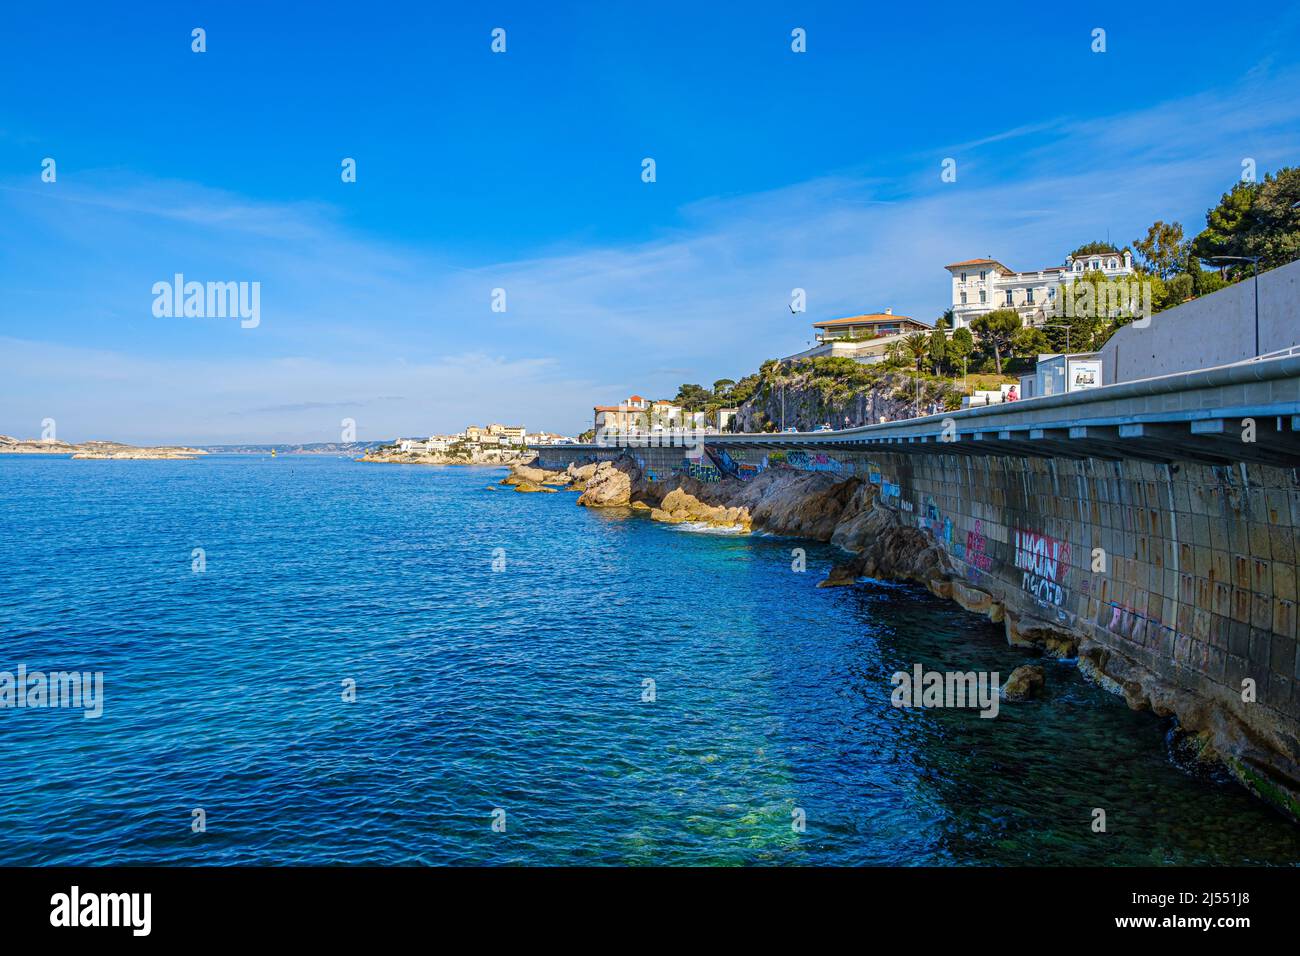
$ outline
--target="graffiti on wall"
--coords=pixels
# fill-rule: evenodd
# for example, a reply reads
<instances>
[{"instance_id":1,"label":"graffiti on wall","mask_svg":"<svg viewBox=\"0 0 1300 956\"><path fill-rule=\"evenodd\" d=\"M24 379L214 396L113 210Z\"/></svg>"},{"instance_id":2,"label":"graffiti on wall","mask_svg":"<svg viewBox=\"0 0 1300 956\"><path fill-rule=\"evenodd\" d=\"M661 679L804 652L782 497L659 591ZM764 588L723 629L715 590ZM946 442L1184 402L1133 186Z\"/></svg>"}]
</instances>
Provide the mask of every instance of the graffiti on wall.
<instances>
[{"instance_id":1,"label":"graffiti on wall","mask_svg":"<svg viewBox=\"0 0 1300 956\"><path fill-rule=\"evenodd\" d=\"M1070 550L1069 544L1039 533L1015 528L1014 535L1015 567L1022 572L1022 588L1040 601L1058 607L1063 603L1065 595L1064 579L1069 566Z\"/></svg>"},{"instance_id":2,"label":"graffiti on wall","mask_svg":"<svg viewBox=\"0 0 1300 956\"><path fill-rule=\"evenodd\" d=\"M687 459L680 470L681 474L704 483L715 483L720 481L722 477L721 471L711 463L694 459Z\"/></svg>"},{"instance_id":3,"label":"graffiti on wall","mask_svg":"<svg viewBox=\"0 0 1300 956\"><path fill-rule=\"evenodd\" d=\"M844 470L844 465L838 460L824 453L811 453L800 450L788 452L786 456L786 463L797 469L811 471L825 471L839 473Z\"/></svg>"},{"instance_id":4,"label":"graffiti on wall","mask_svg":"<svg viewBox=\"0 0 1300 956\"><path fill-rule=\"evenodd\" d=\"M968 564L984 572L991 571L993 563L992 558L987 549L987 540L983 532L982 521L976 520L973 528L967 532L965 548L965 559Z\"/></svg>"},{"instance_id":5,"label":"graffiti on wall","mask_svg":"<svg viewBox=\"0 0 1300 956\"><path fill-rule=\"evenodd\" d=\"M726 449L716 446L706 446L706 452L721 474L737 478L741 480L749 480L758 475L769 464L765 453L759 463L751 463L739 459L744 454L744 450L738 450L738 455L733 457Z\"/></svg>"},{"instance_id":6,"label":"graffiti on wall","mask_svg":"<svg viewBox=\"0 0 1300 956\"><path fill-rule=\"evenodd\" d=\"M941 513L932 497L927 495L923 498L921 512L918 516L918 527L929 532L937 539L943 541L946 546L951 546L953 537L953 525L951 519Z\"/></svg>"}]
</instances>

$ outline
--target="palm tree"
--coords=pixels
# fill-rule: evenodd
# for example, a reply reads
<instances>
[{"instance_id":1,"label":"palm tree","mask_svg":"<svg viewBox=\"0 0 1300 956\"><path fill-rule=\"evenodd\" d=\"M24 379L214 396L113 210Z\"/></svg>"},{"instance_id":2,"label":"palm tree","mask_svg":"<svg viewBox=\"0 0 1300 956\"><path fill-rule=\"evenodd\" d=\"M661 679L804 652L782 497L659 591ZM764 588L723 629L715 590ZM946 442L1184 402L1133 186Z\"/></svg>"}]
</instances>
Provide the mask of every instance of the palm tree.
<instances>
[{"instance_id":1,"label":"palm tree","mask_svg":"<svg viewBox=\"0 0 1300 956\"><path fill-rule=\"evenodd\" d=\"M918 374L921 370L922 363L929 353L929 337L923 332L914 332L906 337L903 341L903 347L916 363Z\"/></svg>"},{"instance_id":2,"label":"palm tree","mask_svg":"<svg viewBox=\"0 0 1300 956\"><path fill-rule=\"evenodd\" d=\"M922 369L922 364L929 353L930 345L928 335L922 332L914 332L906 337L903 343L906 350L914 360L916 365L916 414L920 416L920 395L921 391L920 380Z\"/></svg>"}]
</instances>

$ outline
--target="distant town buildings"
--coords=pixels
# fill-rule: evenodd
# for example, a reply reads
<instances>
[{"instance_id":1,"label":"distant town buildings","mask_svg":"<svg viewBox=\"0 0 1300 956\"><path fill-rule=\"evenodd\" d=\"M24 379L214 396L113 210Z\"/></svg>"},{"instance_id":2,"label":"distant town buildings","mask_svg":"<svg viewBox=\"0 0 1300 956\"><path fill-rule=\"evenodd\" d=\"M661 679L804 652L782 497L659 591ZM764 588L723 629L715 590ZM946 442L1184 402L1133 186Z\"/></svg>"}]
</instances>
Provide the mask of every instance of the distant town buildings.
<instances>
[{"instance_id":1,"label":"distant town buildings","mask_svg":"<svg viewBox=\"0 0 1300 956\"><path fill-rule=\"evenodd\" d=\"M402 452L447 452L458 446L476 446L480 448L521 447L528 446L566 444L573 443L574 439L558 434L541 432L527 433L525 426L494 423L486 426L469 425L464 430L453 435L433 435L425 439L398 439L397 444Z\"/></svg>"},{"instance_id":2,"label":"distant town buildings","mask_svg":"<svg viewBox=\"0 0 1300 956\"><path fill-rule=\"evenodd\" d=\"M1012 308L1019 312L1025 325L1041 325L1050 315L1058 287L1081 277L1085 272L1100 272L1110 281L1134 274L1131 251L1068 255L1064 265L1022 272L1013 270L993 258L979 258L951 264L945 267L951 276L953 328L967 327L973 319L996 309Z\"/></svg>"},{"instance_id":3,"label":"distant town buildings","mask_svg":"<svg viewBox=\"0 0 1300 956\"><path fill-rule=\"evenodd\" d=\"M487 434L505 440L501 443L506 443L514 445L523 445L526 429L522 426L509 426L498 424L489 424L486 429Z\"/></svg>"},{"instance_id":4,"label":"distant town buildings","mask_svg":"<svg viewBox=\"0 0 1300 956\"><path fill-rule=\"evenodd\" d=\"M593 426L598 434L609 436L645 434L680 430L709 431L723 430L738 410L734 408L718 408L711 413L703 411L689 411L667 400L650 401L637 394L616 405L593 406Z\"/></svg>"}]
</instances>

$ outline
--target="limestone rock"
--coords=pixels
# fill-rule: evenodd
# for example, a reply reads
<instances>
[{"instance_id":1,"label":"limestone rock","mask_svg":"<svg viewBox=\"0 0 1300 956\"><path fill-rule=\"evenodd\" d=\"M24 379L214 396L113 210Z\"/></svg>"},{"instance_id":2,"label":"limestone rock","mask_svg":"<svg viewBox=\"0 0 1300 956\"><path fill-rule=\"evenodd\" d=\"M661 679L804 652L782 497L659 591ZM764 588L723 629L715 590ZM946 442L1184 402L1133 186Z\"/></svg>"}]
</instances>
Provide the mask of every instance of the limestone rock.
<instances>
[{"instance_id":1,"label":"limestone rock","mask_svg":"<svg viewBox=\"0 0 1300 956\"><path fill-rule=\"evenodd\" d=\"M569 476L564 472L552 471L527 464L514 464L505 478L499 482L503 485L518 485L525 482L538 485L543 484L568 484Z\"/></svg>"},{"instance_id":2,"label":"limestone rock","mask_svg":"<svg viewBox=\"0 0 1300 956\"><path fill-rule=\"evenodd\" d=\"M1019 701L1033 699L1041 696L1045 687L1046 677L1043 668L1035 665L1023 665L1014 669L1003 684L1002 695L1006 700Z\"/></svg>"},{"instance_id":3,"label":"limestone rock","mask_svg":"<svg viewBox=\"0 0 1300 956\"><path fill-rule=\"evenodd\" d=\"M960 581L953 581L953 599L966 610L976 613L989 614L995 602L990 594L977 588L972 587Z\"/></svg>"},{"instance_id":4,"label":"limestone rock","mask_svg":"<svg viewBox=\"0 0 1300 956\"><path fill-rule=\"evenodd\" d=\"M1008 643L1013 646L1036 647L1042 650L1050 656L1060 659L1072 659L1078 656L1079 640L1076 635L1052 623L1028 616L1020 617L1009 614L1005 618L1005 630Z\"/></svg>"},{"instance_id":5,"label":"limestone rock","mask_svg":"<svg viewBox=\"0 0 1300 956\"><path fill-rule=\"evenodd\" d=\"M538 484L530 481L522 480L515 483L514 490L519 493L558 493L555 488Z\"/></svg>"},{"instance_id":6,"label":"limestone rock","mask_svg":"<svg viewBox=\"0 0 1300 956\"><path fill-rule=\"evenodd\" d=\"M709 504L682 488L676 488L663 497L659 507L652 511L652 517L657 520L673 523L696 522L715 527L729 527L748 530L750 526L750 517L747 509Z\"/></svg>"},{"instance_id":7,"label":"limestone rock","mask_svg":"<svg viewBox=\"0 0 1300 956\"><path fill-rule=\"evenodd\" d=\"M634 481L640 478L640 471L630 459L623 458L613 462L599 462L587 480L586 488L578 499L577 504L587 507L626 507L631 504Z\"/></svg>"}]
</instances>

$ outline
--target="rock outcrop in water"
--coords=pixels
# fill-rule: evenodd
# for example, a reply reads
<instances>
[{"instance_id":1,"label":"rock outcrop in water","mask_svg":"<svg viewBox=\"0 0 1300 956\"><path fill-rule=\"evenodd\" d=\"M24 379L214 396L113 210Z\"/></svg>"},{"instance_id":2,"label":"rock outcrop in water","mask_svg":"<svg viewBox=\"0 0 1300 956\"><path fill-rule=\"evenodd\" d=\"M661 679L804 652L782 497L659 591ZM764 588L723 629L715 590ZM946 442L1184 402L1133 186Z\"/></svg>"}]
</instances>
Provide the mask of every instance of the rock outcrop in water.
<instances>
[{"instance_id":1,"label":"rock outcrop in water","mask_svg":"<svg viewBox=\"0 0 1300 956\"><path fill-rule=\"evenodd\" d=\"M1022 665L1011 672L1001 689L1003 697L1010 701L1021 701L1033 699L1041 696L1046 683L1046 676L1043 668L1036 665Z\"/></svg>"}]
</instances>

